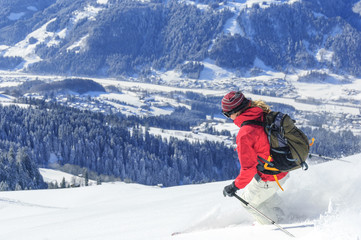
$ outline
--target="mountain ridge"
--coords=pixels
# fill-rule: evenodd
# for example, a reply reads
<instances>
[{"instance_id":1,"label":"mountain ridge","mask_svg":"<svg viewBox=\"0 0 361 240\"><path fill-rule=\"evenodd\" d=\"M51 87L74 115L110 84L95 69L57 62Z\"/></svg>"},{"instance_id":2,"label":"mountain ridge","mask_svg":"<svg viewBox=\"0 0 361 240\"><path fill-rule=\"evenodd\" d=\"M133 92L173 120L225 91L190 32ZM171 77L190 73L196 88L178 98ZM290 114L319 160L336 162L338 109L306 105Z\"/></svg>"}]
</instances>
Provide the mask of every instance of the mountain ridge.
<instances>
[{"instance_id":1,"label":"mountain ridge","mask_svg":"<svg viewBox=\"0 0 361 240\"><path fill-rule=\"evenodd\" d=\"M300 69L307 70L327 69L333 73L361 76L361 41L360 24L357 1L317 1L313 0L303 1L251 1L241 2L205 1L196 3L191 1L182 2L174 1L161 2L157 1L140 2L134 1L69 1L48 1L31 16L25 15L16 20L8 20L12 10L0 12L7 20L8 25L0 26L0 57L30 57L21 53L11 51L12 47L32 32L46 25L45 33L49 36L41 40L34 35L28 44L33 46L32 54L40 58L32 62L26 67L21 69L35 73L79 75L90 76L129 76L135 74L142 76L149 76L153 74L153 69L160 70L180 69L189 61L194 61L201 66L206 58L215 60L216 65L245 73L253 69L255 60L259 59L269 67L284 72ZM195 67L193 75L188 66L186 77L199 78L199 69ZM225 23L231 19L234 23L232 32L225 30ZM13 68L13 64L8 64L8 68ZM25 30L19 26L28 26ZM13 7L20 3L14 2Z\"/></svg>"}]
</instances>

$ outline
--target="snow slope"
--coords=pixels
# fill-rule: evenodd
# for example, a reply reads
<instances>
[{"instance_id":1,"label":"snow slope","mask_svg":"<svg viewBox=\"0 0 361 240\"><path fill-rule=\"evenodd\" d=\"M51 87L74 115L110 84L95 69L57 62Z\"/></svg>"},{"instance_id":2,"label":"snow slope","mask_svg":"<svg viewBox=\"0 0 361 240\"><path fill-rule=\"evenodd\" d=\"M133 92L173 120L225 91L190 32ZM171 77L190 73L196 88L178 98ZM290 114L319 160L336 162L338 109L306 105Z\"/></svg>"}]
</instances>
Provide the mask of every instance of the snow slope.
<instances>
[{"instance_id":1,"label":"snow slope","mask_svg":"<svg viewBox=\"0 0 361 240\"><path fill-rule=\"evenodd\" d=\"M85 181L83 176L74 176L74 175L63 172L60 172L56 170L51 169L39 168L40 173L42 176L45 182L49 183L51 182L55 184L56 183L58 183L60 185L64 177L65 182L69 184L73 183L71 182L76 182L83 186L85 185ZM96 184L96 181L90 179L88 183L89 185Z\"/></svg>"},{"instance_id":2,"label":"snow slope","mask_svg":"<svg viewBox=\"0 0 361 240\"><path fill-rule=\"evenodd\" d=\"M225 239L230 240L237 239L288 239L289 237L272 226L252 225L253 221L236 198L223 198L222 188L231 181L163 188L118 182L95 186L70 189L0 192L0 239L13 240L47 239L56 240L72 239L103 240L119 239L124 240L160 240L164 239L185 240L201 239L214 240ZM284 186L285 192L280 194L285 203L283 208L291 217L282 225L299 239L348 239L356 240L361 238L361 230L359 226L361 219L361 193L358 189L361 178L359 171L361 166L360 155L356 155L344 159L312 166L307 172L295 171ZM182 234L171 236L173 232L182 232Z\"/></svg>"}]
</instances>

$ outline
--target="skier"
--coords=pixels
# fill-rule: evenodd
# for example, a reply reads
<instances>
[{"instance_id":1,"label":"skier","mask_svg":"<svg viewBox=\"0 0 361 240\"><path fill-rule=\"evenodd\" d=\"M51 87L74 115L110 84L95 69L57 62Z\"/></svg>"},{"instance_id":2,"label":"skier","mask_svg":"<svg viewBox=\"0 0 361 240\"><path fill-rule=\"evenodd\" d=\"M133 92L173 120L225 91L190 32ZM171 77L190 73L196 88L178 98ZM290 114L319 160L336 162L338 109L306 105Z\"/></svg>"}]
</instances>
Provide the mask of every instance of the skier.
<instances>
[{"instance_id":1,"label":"skier","mask_svg":"<svg viewBox=\"0 0 361 240\"><path fill-rule=\"evenodd\" d=\"M243 189L241 197L253 206L271 218L278 222L285 216L280 206L283 203L277 193L279 187L273 175L266 175L257 170L258 161L257 160L258 156L268 160L270 153L270 145L266 134L262 126L249 124L242 127L238 132L236 140L238 156L240 162L241 168L240 172L236 179L230 185L224 186L223 195L233 197L237 190ZM264 113L270 113L270 108L264 101L254 101L247 99L241 91L231 91L223 97L221 105L223 115L233 120L236 125L240 127L244 121L252 120L263 121ZM257 222L261 224L269 224L269 221L265 219L246 205L245 207L252 215ZM288 172L283 172L276 175L281 185L285 182L288 177Z\"/></svg>"}]
</instances>

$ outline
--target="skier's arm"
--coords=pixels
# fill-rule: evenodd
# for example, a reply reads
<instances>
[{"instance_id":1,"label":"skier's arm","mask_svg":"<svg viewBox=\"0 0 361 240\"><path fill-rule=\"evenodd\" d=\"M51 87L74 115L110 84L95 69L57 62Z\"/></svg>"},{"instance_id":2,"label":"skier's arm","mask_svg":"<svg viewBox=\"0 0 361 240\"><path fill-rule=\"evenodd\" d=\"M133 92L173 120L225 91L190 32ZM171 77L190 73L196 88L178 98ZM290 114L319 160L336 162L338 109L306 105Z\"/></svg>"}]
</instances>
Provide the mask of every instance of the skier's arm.
<instances>
[{"instance_id":1,"label":"skier's arm","mask_svg":"<svg viewBox=\"0 0 361 240\"><path fill-rule=\"evenodd\" d=\"M235 180L235 186L240 189L241 189L248 185L249 183L256 174L257 173L257 169L256 167L258 163L257 160L257 155L253 148L252 149L253 142L249 135L245 135L237 139L237 148L238 156L241 166L240 173Z\"/></svg>"}]
</instances>

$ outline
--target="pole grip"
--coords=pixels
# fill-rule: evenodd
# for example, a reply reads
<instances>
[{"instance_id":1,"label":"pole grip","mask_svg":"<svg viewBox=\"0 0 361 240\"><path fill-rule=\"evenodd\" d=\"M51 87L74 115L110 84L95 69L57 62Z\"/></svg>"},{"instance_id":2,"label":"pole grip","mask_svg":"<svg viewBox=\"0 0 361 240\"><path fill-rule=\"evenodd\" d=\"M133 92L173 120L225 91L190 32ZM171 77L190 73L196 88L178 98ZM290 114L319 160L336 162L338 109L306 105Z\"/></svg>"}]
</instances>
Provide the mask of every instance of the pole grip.
<instances>
[{"instance_id":1,"label":"pole grip","mask_svg":"<svg viewBox=\"0 0 361 240\"><path fill-rule=\"evenodd\" d=\"M234 196L235 197L245 205L247 206L250 204L242 198L236 194L234 193L233 197Z\"/></svg>"}]
</instances>

